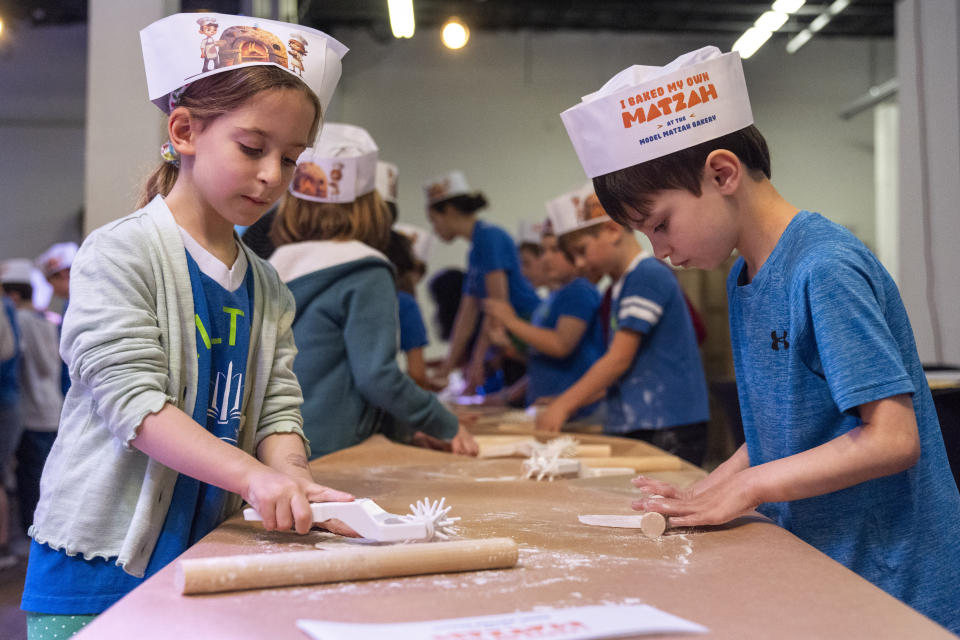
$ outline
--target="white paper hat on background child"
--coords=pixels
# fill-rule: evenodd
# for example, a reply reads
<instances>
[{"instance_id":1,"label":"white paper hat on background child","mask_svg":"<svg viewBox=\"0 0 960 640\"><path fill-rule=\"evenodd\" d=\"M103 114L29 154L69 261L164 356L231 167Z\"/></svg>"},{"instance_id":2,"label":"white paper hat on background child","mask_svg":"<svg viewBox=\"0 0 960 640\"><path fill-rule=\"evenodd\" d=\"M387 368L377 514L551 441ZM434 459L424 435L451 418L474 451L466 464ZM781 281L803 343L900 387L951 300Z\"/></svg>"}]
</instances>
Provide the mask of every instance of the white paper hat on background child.
<instances>
[{"instance_id":1,"label":"white paper hat on background child","mask_svg":"<svg viewBox=\"0 0 960 640\"><path fill-rule=\"evenodd\" d=\"M35 269L33 263L28 259L19 258L21 259L9 259L0 263L0 283L5 284L32 284Z\"/></svg>"},{"instance_id":2,"label":"white paper hat on background child","mask_svg":"<svg viewBox=\"0 0 960 640\"><path fill-rule=\"evenodd\" d=\"M341 59L349 49L323 32L295 24L259 18L215 13L180 13L158 20L140 31L140 35L150 100L167 114L176 106L179 89L200 78L245 66L274 65L299 77L319 97L324 117L341 73Z\"/></svg>"},{"instance_id":3,"label":"white paper hat on background child","mask_svg":"<svg viewBox=\"0 0 960 640\"><path fill-rule=\"evenodd\" d=\"M392 163L380 160L377 164L376 175L376 189L384 201L396 204L398 196L398 166Z\"/></svg>"},{"instance_id":4,"label":"white paper hat on background child","mask_svg":"<svg viewBox=\"0 0 960 640\"><path fill-rule=\"evenodd\" d=\"M462 171L454 170L446 174L434 177L424 182L423 186L428 205L432 205L439 202L461 195L474 195Z\"/></svg>"},{"instance_id":5,"label":"white paper hat on background child","mask_svg":"<svg viewBox=\"0 0 960 640\"><path fill-rule=\"evenodd\" d=\"M581 188L563 194L546 202L547 218L551 231L558 237L567 233L612 220L602 208L594 191L592 184L588 183Z\"/></svg>"},{"instance_id":6,"label":"white paper hat on background child","mask_svg":"<svg viewBox=\"0 0 960 640\"><path fill-rule=\"evenodd\" d=\"M432 255L434 244L434 237L431 232L416 226L403 223L397 223L393 225L393 230L408 237L410 239L414 256L420 261L424 263L428 263Z\"/></svg>"},{"instance_id":7,"label":"white paper hat on background child","mask_svg":"<svg viewBox=\"0 0 960 640\"><path fill-rule=\"evenodd\" d=\"M541 236L543 229L543 221L535 221L521 220L518 224L518 239L520 244L532 244L539 245L541 242Z\"/></svg>"},{"instance_id":8,"label":"white paper hat on background child","mask_svg":"<svg viewBox=\"0 0 960 640\"><path fill-rule=\"evenodd\" d=\"M598 91L583 97L581 103L563 112L561 117L585 172L591 178L645 162L745 128L754 123L739 53L722 54L718 48L710 46L682 55L664 67L634 65L617 74Z\"/></svg>"},{"instance_id":9,"label":"white paper hat on background child","mask_svg":"<svg viewBox=\"0 0 960 640\"><path fill-rule=\"evenodd\" d=\"M44 276L48 278L56 273L65 269L70 268L78 250L78 245L73 242L65 242L52 245L49 249L38 257L35 262L37 268L41 270Z\"/></svg>"},{"instance_id":10,"label":"white paper hat on background child","mask_svg":"<svg viewBox=\"0 0 960 640\"><path fill-rule=\"evenodd\" d=\"M289 189L294 196L309 201L331 203L348 203L375 190L378 155L378 147L366 129L352 125L337 123L326 123L312 148L306 149L298 158L296 171Z\"/></svg>"}]
</instances>

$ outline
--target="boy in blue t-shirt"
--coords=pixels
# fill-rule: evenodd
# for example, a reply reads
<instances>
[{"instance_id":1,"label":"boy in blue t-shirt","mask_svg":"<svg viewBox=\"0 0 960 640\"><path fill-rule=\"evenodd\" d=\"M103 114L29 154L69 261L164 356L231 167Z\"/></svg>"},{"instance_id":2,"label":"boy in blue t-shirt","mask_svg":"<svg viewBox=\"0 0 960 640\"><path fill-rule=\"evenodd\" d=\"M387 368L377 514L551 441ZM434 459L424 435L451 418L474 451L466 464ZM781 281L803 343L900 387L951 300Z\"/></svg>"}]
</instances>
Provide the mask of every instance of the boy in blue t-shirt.
<instances>
[{"instance_id":1,"label":"boy in blue t-shirt","mask_svg":"<svg viewBox=\"0 0 960 640\"><path fill-rule=\"evenodd\" d=\"M611 314L611 338L607 351L584 375L537 416L538 429L557 431L577 409L596 400L599 394L606 390L604 433L642 439L699 465L706 451L708 408L706 384L695 335L680 287L670 269L642 250L633 233L610 220L591 190L560 197L576 202L557 229L563 248L574 256L578 266L602 271L614 281Z\"/></svg>"},{"instance_id":2,"label":"boy in blue t-shirt","mask_svg":"<svg viewBox=\"0 0 960 640\"><path fill-rule=\"evenodd\" d=\"M534 312L530 322L520 319L510 305L500 300L488 299L484 301L484 312L502 323L505 329L528 345L526 392L526 404L532 404L542 398L551 398L563 392L579 379L603 353L604 348L598 311L602 300L595 287L577 274L577 270L571 258L561 250L549 219L544 225L541 240L541 261L545 279L553 290ZM596 410L595 403L579 409L575 417L588 417Z\"/></svg>"},{"instance_id":3,"label":"boy in blue t-shirt","mask_svg":"<svg viewBox=\"0 0 960 640\"><path fill-rule=\"evenodd\" d=\"M658 257L701 268L715 268L735 250L741 253L727 280L733 353L746 443L704 480L683 491L663 482L638 477L633 484L654 496L635 501L634 509L665 513L676 526L722 524L756 509L839 562L957 634L960 630L960 495L951 474L936 413L904 306L893 280L869 250L847 230L814 213L797 210L770 183L770 159L765 140L754 125L738 56L709 48L688 54L665 68L639 67L628 69L590 101L567 111L563 116L574 145L607 211L614 219L647 233ZM696 119L671 134L652 138L649 108L623 110L623 129L605 127L596 108L620 104L623 95L640 96L684 86L677 94L687 105L696 92ZM704 91L690 91L678 79L700 78ZM686 122L681 111L672 113L673 122Z\"/></svg>"}]
</instances>

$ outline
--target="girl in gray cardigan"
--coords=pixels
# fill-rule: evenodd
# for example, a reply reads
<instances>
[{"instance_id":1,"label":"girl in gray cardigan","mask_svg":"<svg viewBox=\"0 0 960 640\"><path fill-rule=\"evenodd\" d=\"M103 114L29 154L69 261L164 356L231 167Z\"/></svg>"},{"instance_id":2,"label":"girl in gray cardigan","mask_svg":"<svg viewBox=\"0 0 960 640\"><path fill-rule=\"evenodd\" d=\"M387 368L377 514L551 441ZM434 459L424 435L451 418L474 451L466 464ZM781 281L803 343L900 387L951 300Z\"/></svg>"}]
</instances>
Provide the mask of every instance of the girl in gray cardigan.
<instances>
[{"instance_id":1,"label":"girl in gray cardigan","mask_svg":"<svg viewBox=\"0 0 960 640\"><path fill-rule=\"evenodd\" d=\"M242 67L198 79L169 95L167 160L148 182L141 209L90 234L72 264L71 303L64 319L61 351L73 381L65 401L58 436L43 473L40 500L30 532L33 539L22 605L28 613L28 637L43 637L44 628L73 631L165 565L236 510L242 497L261 513L266 529L308 531L312 523L309 501L351 500L353 496L316 484L311 474L299 406L303 398L292 370L294 301L273 269L238 242L232 226L254 223L280 197L293 175L296 157L314 137L321 118L320 88L275 65ZM167 72L178 60L152 60ZM145 44L148 78L152 63Z\"/></svg>"}]
</instances>

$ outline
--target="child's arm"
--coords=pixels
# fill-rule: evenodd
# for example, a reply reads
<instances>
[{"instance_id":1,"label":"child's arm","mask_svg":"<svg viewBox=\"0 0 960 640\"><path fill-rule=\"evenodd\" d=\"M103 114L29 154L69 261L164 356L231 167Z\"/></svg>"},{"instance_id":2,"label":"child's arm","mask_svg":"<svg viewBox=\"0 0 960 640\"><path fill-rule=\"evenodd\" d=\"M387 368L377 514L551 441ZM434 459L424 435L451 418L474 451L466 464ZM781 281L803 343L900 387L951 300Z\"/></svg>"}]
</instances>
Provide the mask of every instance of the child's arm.
<instances>
[{"instance_id":1,"label":"child's arm","mask_svg":"<svg viewBox=\"0 0 960 640\"><path fill-rule=\"evenodd\" d=\"M762 503L799 500L840 490L873 479L901 472L914 465L920 456L919 435L911 397L903 394L863 404L859 408L862 425L817 447L784 458L741 470L692 495L679 495L673 498L647 498L634 503L634 509L660 512L671 517L671 523L677 526L722 524L752 510Z\"/></svg>"},{"instance_id":2,"label":"child's arm","mask_svg":"<svg viewBox=\"0 0 960 640\"><path fill-rule=\"evenodd\" d=\"M621 329L616 332L608 350L578 381L558 397L536 416L536 429L550 431L560 431L563 424L574 411L590 402L597 393L607 388L628 370L641 344L642 334L626 329Z\"/></svg>"},{"instance_id":3,"label":"child's arm","mask_svg":"<svg viewBox=\"0 0 960 640\"><path fill-rule=\"evenodd\" d=\"M15 353L16 348L12 328L4 306L0 303L0 361L9 360Z\"/></svg>"},{"instance_id":4,"label":"child's arm","mask_svg":"<svg viewBox=\"0 0 960 640\"><path fill-rule=\"evenodd\" d=\"M350 501L351 495L316 484L307 470L299 469L294 477L270 467L213 435L178 408L167 403L160 411L148 415L141 424L136 437L130 442L134 447L172 469L207 483L238 494L261 514L265 528L269 530L288 530L293 527L300 534L306 534L312 525L312 514L309 501ZM261 444L260 450L267 446L267 458L286 468L291 466L291 461L278 461L294 451L292 446L280 443L278 449L266 444L273 437L267 437ZM288 434L297 439L299 448L298 455L303 455L303 446L299 436Z\"/></svg>"},{"instance_id":5,"label":"child's arm","mask_svg":"<svg viewBox=\"0 0 960 640\"><path fill-rule=\"evenodd\" d=\"M405 351L405 355L407 366L407 375L411 377L421 388L428 390L432 390L427 374L423 347L418 347Z\"/></svg>"},{"instance_id":6,"label":"child's arm","mask_svg":"<svg viewBox=\"0 0 960 640\"><path fill-rule=\"evenodd\" d=\"M555 329L548 329L534 326L518 317L510 304L504 301L489 298L484 301L484 312L502 323L509 332L547 356L558 359L564 358L574 351L587 328L587 323L579 318L567 315L560 315Z\"/></svg>"}]
</instances>

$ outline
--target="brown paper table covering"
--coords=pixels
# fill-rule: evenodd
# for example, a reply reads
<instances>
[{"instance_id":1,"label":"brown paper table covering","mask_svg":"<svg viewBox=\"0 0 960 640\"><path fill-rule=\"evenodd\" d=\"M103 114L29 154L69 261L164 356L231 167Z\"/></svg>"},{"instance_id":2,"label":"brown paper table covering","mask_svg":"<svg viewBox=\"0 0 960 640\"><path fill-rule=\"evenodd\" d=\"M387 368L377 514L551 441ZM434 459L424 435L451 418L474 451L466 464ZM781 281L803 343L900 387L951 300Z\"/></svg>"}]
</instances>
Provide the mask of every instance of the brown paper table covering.
<instances>
[{"instance_id":1,"label":"brown paper table covering","mask_svg":"<svg viewBox=\"0 0 960 640\"><path fill-rule=\"evenodd\" d=\"M182 596L174 589L174 565L168 566L105 612L77 636L78 640L227 639L306 639L294 622L302 618L349 622L402 622L587 605L648 604L709 627L708 638L750 639L871 638L953 638L950 633L778 527L759 517L743 518L725 527L669 531L659 540L646 539L638 530L589 527L578 522L576 515L590 513L630 514L629 501L635 493L626 476L545 482L520 480L519 459L477 460L401 446L379 437L312 463L318 481L373 499L390 512L404 513L415 499L445 497L460 520L460 535L471 538L509 536L520 544L520 564L512 569L246 591L206 596ZM358 544L317 531L306 536L267 531L234 516L182 556L195 557L308 550L320 543L329 548ZM582 442L613 442L615 456L663 453L647 444L584 434ZM690 465L685 471L654 474L677 482L691 482L704 473ZM494 425L487 432L503 432Z\"/></svg>"}]
</instances>

